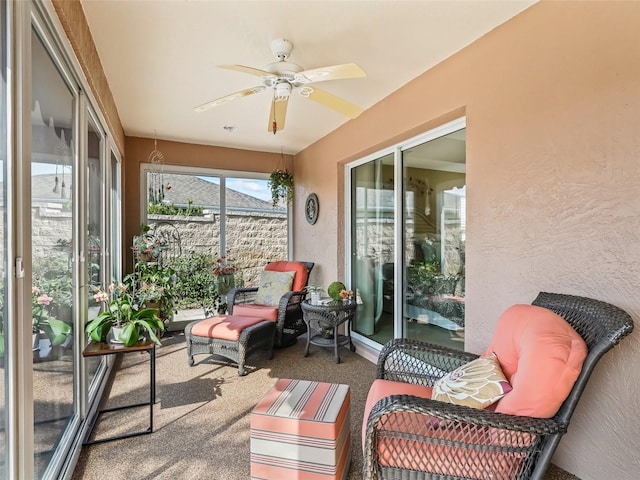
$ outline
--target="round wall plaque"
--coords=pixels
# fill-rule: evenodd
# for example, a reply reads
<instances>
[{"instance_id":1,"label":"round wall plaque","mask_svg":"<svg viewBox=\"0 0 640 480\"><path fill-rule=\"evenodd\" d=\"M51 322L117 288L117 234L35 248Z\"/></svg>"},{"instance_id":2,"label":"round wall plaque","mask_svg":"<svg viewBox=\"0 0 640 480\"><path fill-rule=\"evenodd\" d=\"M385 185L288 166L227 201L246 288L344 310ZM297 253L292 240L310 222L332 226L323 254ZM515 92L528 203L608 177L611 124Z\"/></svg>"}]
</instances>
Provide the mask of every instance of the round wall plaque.
<instances>
[{"instance_id":1,"label":"round wall plaque","mask_svg":"<svg viewBox=\"0 0 640 480\"><path fill-rule=\"evenodd\" d=\"M305 205L305 216L308 223L312 225L316 223L318 217L319 209L319 203L317 195L314 193L310 193L307 198Z\"/></svg>"}]
</instances>

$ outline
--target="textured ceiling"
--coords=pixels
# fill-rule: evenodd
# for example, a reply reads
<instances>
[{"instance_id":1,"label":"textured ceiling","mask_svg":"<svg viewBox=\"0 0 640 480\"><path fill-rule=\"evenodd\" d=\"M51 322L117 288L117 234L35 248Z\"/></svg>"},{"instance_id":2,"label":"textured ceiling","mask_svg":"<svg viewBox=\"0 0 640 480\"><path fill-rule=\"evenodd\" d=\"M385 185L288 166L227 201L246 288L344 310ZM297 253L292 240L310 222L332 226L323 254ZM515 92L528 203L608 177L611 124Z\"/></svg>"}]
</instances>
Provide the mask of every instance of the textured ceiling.
<instances>
[{"instance_id":1,"label":"textured ceiling","mask_svg":"<svg viewBox=\"0 0 640 480\"><path fill-rule=\"evenodd\" d=\"M272 94L270 90L233 100L200 113L194 111L193 107L225 95L261 84L261 79L244 73L216 68L224 64L240 64L262 69L275 60L270 49L271 40L285 37L295 44L289 60L307 69L352 62L357 63L368 75L364 78L326 81L318 85L322 89L367 109L422 73L533 4L535 0L425 1L304 1L187 1L82 0L83 7L124 127L126 135L273 152L296 153L333 131L350 119L294 93L289 102L285 129L273 134L267 131ZM224 131L225 124L237 127L234 132Z\"/></svg>"}]
</instances>

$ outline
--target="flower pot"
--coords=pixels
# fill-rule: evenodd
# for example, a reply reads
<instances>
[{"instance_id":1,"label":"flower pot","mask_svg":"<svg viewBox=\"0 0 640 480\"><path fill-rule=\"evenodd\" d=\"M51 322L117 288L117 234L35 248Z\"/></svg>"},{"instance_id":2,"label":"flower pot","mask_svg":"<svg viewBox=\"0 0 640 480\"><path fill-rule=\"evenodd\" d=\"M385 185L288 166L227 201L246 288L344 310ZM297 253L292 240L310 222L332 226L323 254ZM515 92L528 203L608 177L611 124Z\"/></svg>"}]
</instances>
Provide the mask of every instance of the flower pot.
<instances>
[{"instance_id":1,"label":"flower pot","mask_svg":"<svg viewBox=\"0 0 640 480\"><path fill-rule=\"evenodd\" d=\"M231 289L235 287L235 279L233 274L225 274L217 276L217 282L218 294L222 296L227 294Z\"/></svg>"},{"instance_id":2,"label":"flower pot","mask_svg":"<svg viewBox=\"0 0 640 480\"><path fill-rule=\"evenodd\" d=\"M113 326L111 327L110 336L110 343L117 344L123 344L123 342L119 340L119 337L124 328L125 327L119 327Z\"/></svg>"}]
</instances>

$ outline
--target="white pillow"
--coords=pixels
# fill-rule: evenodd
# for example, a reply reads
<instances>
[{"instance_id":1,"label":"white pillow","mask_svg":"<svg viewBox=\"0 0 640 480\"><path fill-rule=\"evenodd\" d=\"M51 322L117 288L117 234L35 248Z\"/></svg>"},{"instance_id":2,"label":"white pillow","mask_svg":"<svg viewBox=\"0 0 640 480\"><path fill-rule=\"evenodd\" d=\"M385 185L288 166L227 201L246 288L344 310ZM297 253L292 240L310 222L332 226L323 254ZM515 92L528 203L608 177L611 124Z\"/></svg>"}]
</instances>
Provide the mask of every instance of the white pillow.
<instances>
[{"instance_id":1,"label":"white pillow","mask_svg":"<svg viewBox=\"0 0 640 480\"><path fill-rule=\"evenodd\" d=\"M496 402L512 389L501 368L496 354L485 357L481 357L458 368L436 381L433 387L431 399L435 400L482 409Z\"/></svg>"},{"instance_id":2,"label":"white pillow","mask_svg":"<svg viewBox=\"0 0 640 480\"><path fill-rule=\"evenodd\" d=\"M261 274L255 302L257 304L272 306L278 306L281 297L286 293L291 291L293 279L296 272L292 271L281 272L264 270Z\"/></svg>"}]
</instances>

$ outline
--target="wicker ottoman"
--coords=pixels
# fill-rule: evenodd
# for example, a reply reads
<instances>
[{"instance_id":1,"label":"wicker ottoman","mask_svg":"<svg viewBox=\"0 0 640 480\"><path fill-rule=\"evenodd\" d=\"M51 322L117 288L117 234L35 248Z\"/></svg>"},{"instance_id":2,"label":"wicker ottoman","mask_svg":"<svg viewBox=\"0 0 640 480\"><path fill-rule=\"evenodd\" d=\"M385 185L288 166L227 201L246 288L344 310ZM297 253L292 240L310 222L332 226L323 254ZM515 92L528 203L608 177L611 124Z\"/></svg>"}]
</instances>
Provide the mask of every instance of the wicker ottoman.
<instances>
[{"instance_id":1,"label":"wicker ottoman","mask_svg":"<svg viewBox=\"0 0 640 480\"><path fill-rule=\"evenodd\" d=\"M189 366L194 366L194 354L218 355L238 363L238 373L241 377L246 374L244 367L245 359L250 353L260 348L269 350L269 359L272 358L276 327L275 322L254 317L250 317L227 315L223 315L190 322L185 328L185 333Z\"/></svg>"},{"instance_id":2,"label":"wicker ottoman","mask_svg":"<svg viewBox=\"0 0 640 480\"><path fill-rule=\"evenodd\" d=\"M325 383L302 380L280 379L250 413L251 480L346 479L351 462L350 401L350 390L348 385Z\"/></svg>"}]
</instances>

